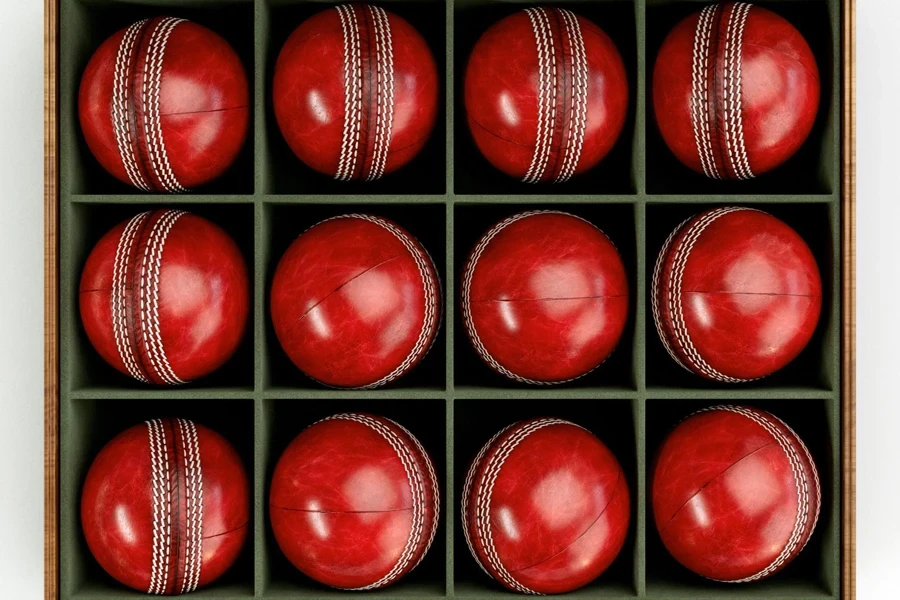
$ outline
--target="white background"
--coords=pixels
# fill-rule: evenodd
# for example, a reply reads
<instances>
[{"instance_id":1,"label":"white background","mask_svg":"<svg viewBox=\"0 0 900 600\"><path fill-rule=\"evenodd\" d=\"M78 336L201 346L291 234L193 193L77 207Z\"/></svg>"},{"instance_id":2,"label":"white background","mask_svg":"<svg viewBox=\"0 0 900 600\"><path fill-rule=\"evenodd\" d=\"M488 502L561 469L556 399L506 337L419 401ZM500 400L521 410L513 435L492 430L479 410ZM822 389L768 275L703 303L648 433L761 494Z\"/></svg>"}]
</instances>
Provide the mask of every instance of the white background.
<instances>
[{"instance_id":1,"label":"white background","mask_svg":"<svg viewBox=\"0 0 900 600\"><path fill-rule=\"evenodd\" d=\"M42 2L38 0L0 0L0 75L0 337L0 596L25 600L42 598L42 470L42 159ZM897 306L900 272L900 153L898 149L900 78L900 2L859 0L858 17L858 412L858 588L860 600L896 598L896 575L900 558L900 399L897 389L900 328Z\"/></svg>"}]
</instances>

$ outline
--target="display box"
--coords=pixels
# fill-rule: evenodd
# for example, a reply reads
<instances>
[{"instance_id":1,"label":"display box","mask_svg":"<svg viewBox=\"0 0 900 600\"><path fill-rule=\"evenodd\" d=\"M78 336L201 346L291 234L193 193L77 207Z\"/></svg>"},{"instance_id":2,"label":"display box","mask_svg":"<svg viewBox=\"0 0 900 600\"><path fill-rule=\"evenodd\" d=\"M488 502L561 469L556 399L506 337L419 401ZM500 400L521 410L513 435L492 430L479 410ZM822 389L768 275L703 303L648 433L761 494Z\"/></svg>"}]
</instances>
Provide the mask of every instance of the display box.
<instances>
[{"instance_id":1,"label":"display box","mask_svg":"<svg viewBox=\"0 0 900 600\"><path fill-rule=\"evenodd\" d=\"M121 430L153 417L187 418L216 430L233 444L252 484L247 542L228 574L189 596L210 599L365 597L439 599L515 596L483 573L467 548L459 513L465 475L478 450L496 432L513 421L550 416L571 420L598 435L619 458L631 492L631 521L622 553L601 577L570 595L587 598L802 600L855 598L855 333L854 0L777 0L761 3L792 21L808 41L818 64L822 96L811 135L798 153L776 170L748 182L712 181L685 168L668 149L656 124L651 93L654 61L668 30L705 3L681 0L549 1L546 5L567 8L602 26L620 50L627 75L629 103L622 132L612 151L595 169L560 185L528 185L501 174L481 156L468 129L463 89L466 65L477 39L497 20L534 4L491 0L388 0L381 4L419 29L435 59L440 85L436 127L412 163L376 182L339 182L297 161L279 129L272 102L272 78L282 45L299 22L335 4L308 0L46 0L46 294L46 539L46 598L56 600L109 600L141 597L106 574L89 551L79 516L81 492L93 456ZM382 414L410 428L433 458L441 488L441 515L435 542L418 568L393 586L355 594L322 586L295 570L278 549L268 517L268 493L276 461L291 439L316 420L342 411ZM648 494L657 452L667 432L690 413L719 404L742 404L768 410L792 426L807 443L819 469L823 492L820 522L805 551L781 573L763 582L737 586L710 582L684 569L666 552L655 528ZM789 224L808 243L822 275L822 313L812 339L795 361L769 378L741 384L722 384L693 376L673 363L657 334L651 307L652 268L669 232L690 215L726 204L762 209ZM91 154L79 123L78 94L81 77L94 50L112 34L138 20L155 16L184 17L214 30L233 47L248 77L250 118L246 141L229 169L216 180L178 196L141 192L111 177ZM246 265L251 290L247 325L236 352L221 369L188 385L164 388L138 383L107 364L93 348L79 315L79 284L89 252L109 229L140 212L162 208L184 209L208 219L232 236ZM387 386L372 390L331 389L303 375L280 346L271 320L271 287L278 261L296 237L322 219L352 213L378 215L394 221L416 237L432 258L441 284L442 320L432 350L412 372ZM605 362L585 377L557 386L529 386L509 380L485 365L469 341L460 311L461 273L476 241L499 220L526 210L566 211L589 221L607 233L623 260L629 286L628 319L619 345Z\"/></svg>"}]
</instances>

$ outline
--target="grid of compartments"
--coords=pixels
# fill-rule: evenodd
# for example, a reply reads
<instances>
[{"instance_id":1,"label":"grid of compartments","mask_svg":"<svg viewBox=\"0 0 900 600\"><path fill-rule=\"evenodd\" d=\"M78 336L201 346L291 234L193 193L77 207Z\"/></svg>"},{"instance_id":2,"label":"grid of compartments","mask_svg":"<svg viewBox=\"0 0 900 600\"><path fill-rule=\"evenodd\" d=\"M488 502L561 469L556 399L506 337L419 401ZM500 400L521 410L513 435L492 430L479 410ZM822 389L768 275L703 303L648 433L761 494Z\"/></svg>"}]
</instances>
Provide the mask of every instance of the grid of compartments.
<instances>
[{"instance_id":1,"label":"grid of compartments","mask_svg":"<svg viewBox=\"0 0 900 600\"><path fill-rule=\"evenodd\" d=\"M815 127L803 149L778 171L741 184L708 181L684 169L666 149L647 103L652 61L667 30L700 4L681 0L606 0L563 4L602 26L620 47L629 76L631 107L619 142L605 162L587 174L555 187L525 186L494 171L478 154L467 131L462 103L462 71L475 40L490 24L524 5L487 0L431 0L383 2L425 34L445 85L437 126L429 143L412 165L374 184L341 184L311 172L292 156L274 121L269 93L276 54L292 28L328 4L293 0L61 0L61 403L60 586L62 598L128 598L141 596L114 583L92 559L80 529L78 509L82 483L93 456L119 431L145 419L164 415L191 418L220 432L235 445L254 484L252 532L238 562L223 578L192 596L200 598L330 597L348 594L321 587L292 568L277 548L268 522L266 491L277 458L294 434L324 415L344 411L365 411L393 417L415 432L435 460L442 483L442 521L435 544L419 568L396 584L371 595L389 598L494 597L509 594L481 573L464 543L457 510L465 469L479 447L498 429L518 419L551 415L573 420L599 435L622 461L632 493L632 523L623 553L603 576L572 595L609 598L838 598L840 590L840 261L839 0L782 0L764 3L792 21L809 41L821 69L822 99ZM751 404L771 411L791 424L809 445L823 478L822 520L807 548L787 570L764 582L742 586L717 585L689 574L666 553L652 524L647 499L649 464L667 430L693 410L723 402ZM253 85L253 115L247 145L226 175L195 193L171 197L137 194L109 177L93 159L79 131L75 103L80 75L93 50L112 32L143 17L169 14L193 19L224 36L239 53ZM759 206L786 221L808 241L823 274L823 313L815 336L801 356L786 369L763 381L735 386L710 383L682 372L668 357L655 333L649 307L650 271L667 233L686 216L725 202ZM140 386L108 367L90 346L78 316L77 288L82 266L93 245L111 226L145 208L176 205L211 219L234 237L250 269L253 285L252 322L236 355L216 373L184 388L156 389ZM322 218L347 212L366 212L394 219L419 238L432 254L444 285L444 324L431 353L416 370L387 389L338 392L318 386L295 370L279 347L270 323L267 292L279 257L298 233ZM565 210L587 218L606 231L622 253L633 294L628 326L615 355L589 376L561 386L537 389L511 383L484 366L467 340L457 310L460 271L469 249L490 224L517 211L541 207Z\"/></svg>"}]
</instances>

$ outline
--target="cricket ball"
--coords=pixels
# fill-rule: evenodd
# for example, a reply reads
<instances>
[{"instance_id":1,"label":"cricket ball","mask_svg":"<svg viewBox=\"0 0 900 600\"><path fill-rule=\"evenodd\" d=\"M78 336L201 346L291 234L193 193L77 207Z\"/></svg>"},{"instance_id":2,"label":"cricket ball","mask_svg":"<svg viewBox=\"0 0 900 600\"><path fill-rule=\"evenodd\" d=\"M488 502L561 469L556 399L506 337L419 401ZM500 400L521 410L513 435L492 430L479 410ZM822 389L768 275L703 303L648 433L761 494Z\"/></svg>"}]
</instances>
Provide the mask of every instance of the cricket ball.
<instances>
[{"instance_id":1,"label":"cricket ball","mask_svg":"<svg viewBox=\"0 0 900 600\"><path fill-rule=\"evenodd\" d=\"M312 379L329 386L348 388L372 388L392 382L406 373L421 361L432 345L439 329L441 312L441 289L436 270L429 254L415 238L395 223L372 215L348 214L324 220L307 230L292 243L277 266L271 289L271 313L276 334L285 352L295 365Z\"/></svg>"},{"instance_id":2,"label":"cricket ball","mask_svg":"<svg viewBox=\"0 0 900 600\"><path fill-rule=\"evenodd\" d=\"M412 571L428 552L438 526L440 501L438 479L431 459L418 440L404 427L387 418L364 414L337 414L311 425L292 441L276 465L270 492L270 518L277 543L291 563L310 578L332 587L356 590L373 590L389 585Z\"/></svg>"},{"instance_id":3,"label":"cricket ball","mask_svg":"<svg viewBox=\"0 0 900 600\"><path fill-rule=\"evenodd\" d=\"M273 100L276 119L285 140L297 157L312 169L339 180L374 180L407 164L420 152L428 140L437 115L439 86L436 64L425 40L406 20L379 7L365 4L346 4L319 13L302 23L290 36L281 50L275 68L273 87Z\"/></svg>"},{"instance_id":4,"label":"cricket ball","mask_svg":"<svg viewBox=\"0 0 900 600\"><path fill-rule=\"evenodd\" d=\"M673 557L685 567L706 578L733 583L752 582L771 576L796 558L808 542L817 522L821 503L821 487L816 467L806 446L793 430L777 417L762 410L736 406L718 406L701 411L686 419L671 432L660 449L652 479L652 504L655 523L664 544Z\"/></svg>"},{"instance_id":5,"label":"cricket ball","mask_svg":"<svg viewBox=\"0 0 900 600\"><path fill-rule=\"evenodd\" d=\"M486 159L500 171L528 183L564 181L593 167L609 153L622 131L628 108L628 83L623 61L613 41L596 25L566 9L535 7L516 12L498 22L485 32L475 45L466 68L464 93L468 124L477 146Z\"/></svg>"},{"instance_id":6,"label":"cricket ball","mask_svg":"<svg viewBox=\"0 0 900 600\"><path fill-rule=\"evenodd\" d=\"M668 35L659 52L653 74L653 104L659 129L668 147L682 163L697 172L715 179L747 179L774 169L792 157L808 137L815 121L820 97L820 81L815 57L800 32L785 19L766 9L742 2L723 2L711 5L681 21Z\"/></svg>"},{"instance_id":7,"label":"cricket ball","mask_svg":"<svg viewBox=\"0 0 900 600\"><path fill-rule=\"evenodd\" d=\"M185 419L155 419L128 429L118 435L101 450L89 470L82 493L81 520L88 547L100 566L112 577L124 585L149 594L177 594L191 592L212 583L233 565L245 541L249 524L249 491L247 478L240 459L230 444L216 432Z\"/></svg>"},{"instance_id":8,"label":"cricket ball","mask_svg":"<svg viewBox=\"0 0 900 600\"><path fill-rule=\"evenodd\" d=\"M228 43L213 31L184 19L165 17L139 21L111 36L94 53L83 74L78 99L79 119L86 142L96 159L113 177L142 191L184 192L217 178L233 163L245 140L250 114L247 78L240 59Z\"/></svg>"},{"instance_id":9,"label":"cricket ball","mask_svg":"<svg viewBox=\"0 0 900 600\"><path fill-rule=\"evenodd\" d=\"M141 213L113 228L98 242L87 259L80 282L80 309L83 326L91 343L108 364L139 381L154 384L181 384L211 373L232 357L243 335L249 307L249 283L244 261L234 241L219 227L200 217L178 210L159 210Z\"/></svg>"},{"instance_id":10,"label":"cricket ball","mask_svg":"<svg viewBox=\"0 0 900 600\"><path fill-rule=\"evenodd\" d=\"M623 332L628 316L628 285L624 265L615 246L601 230L580 217L557 211L531 211L517 214L498 223L481 238L471 253L462 275L462 308L464 323L470 339L480 357L497 372L520 383L537 384L561 383L583 376L601 364L614 350Z\"/></svg>"},{"instance_id":11,"label":"cricket ball","mask_svg":"<svg viewBox=\"0 0 900 600\"><path fill-rule=\"evenodd\" d=\"M651 287L651 303L657 331L667 351L676 362L687 370L712 380L728 383L746 382L766 376L784 367L802 351L813 335L821 312L822 296L821 281L816 261L804 240L784 222L759 210L736 207L723 207L703 212L689 219L673 231L663 246L655 265Z\"/></svg>"},{"instance_id":12,"label":"cricket ball","mask_svg":"<svg viewBox=\"0 0 900 600\"><path fill-rule=\"evenodd\" d=\"M596 436L578 425L559 419L541 418L516 423L498 432L477 454L467 474L462 495L462 521L466 541L476 561L486 573L511 590L524 593L551 594L568 592L588 584L606 570L620 552L629 528L630 502L626 478L616 458Z\"/></svg>"}]
</instances>

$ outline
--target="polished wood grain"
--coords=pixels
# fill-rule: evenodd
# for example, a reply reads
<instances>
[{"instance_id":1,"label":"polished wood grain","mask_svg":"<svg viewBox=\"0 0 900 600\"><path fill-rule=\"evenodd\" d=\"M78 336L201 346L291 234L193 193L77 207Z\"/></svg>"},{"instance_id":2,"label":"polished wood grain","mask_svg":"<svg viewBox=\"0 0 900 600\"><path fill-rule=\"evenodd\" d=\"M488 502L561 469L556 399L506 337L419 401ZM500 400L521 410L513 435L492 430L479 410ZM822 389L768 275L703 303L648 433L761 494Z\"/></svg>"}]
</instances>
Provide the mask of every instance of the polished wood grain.
<instances>
[{"instance_id":1,"label":"polished wood grain","mask_svg":"<svg viewBox=\"0 0 900 600\"><path fill-rule=\"evenodd\" d=\"M856 12L855 0L845 0L843 12L842 53L843 60L842 165L842 340L842 518L842 584L841 597L845 600L855 600L856 596L856 349L856 167L856 69L855 24Z\"/></svg>"},{"instance_id":2,"label":"polished wood grain","mask_svg":"<svg viewBox=\"0 0 900 600\"><path fill-rule=\"evenodd\" d=\"M44 587L46 600L58 599L58 489L59 364L58 343L58 306L59 296L58 225L59 203L58 174L58 125L57 121L58 83L58 0L46 0L44 32L44 213L45 217L44 242L44 308L45 312L44 329L45 364L44 399L45 436L44 443L44 523L45 533L44 556Z\"/></svg>"}]
</instances>

